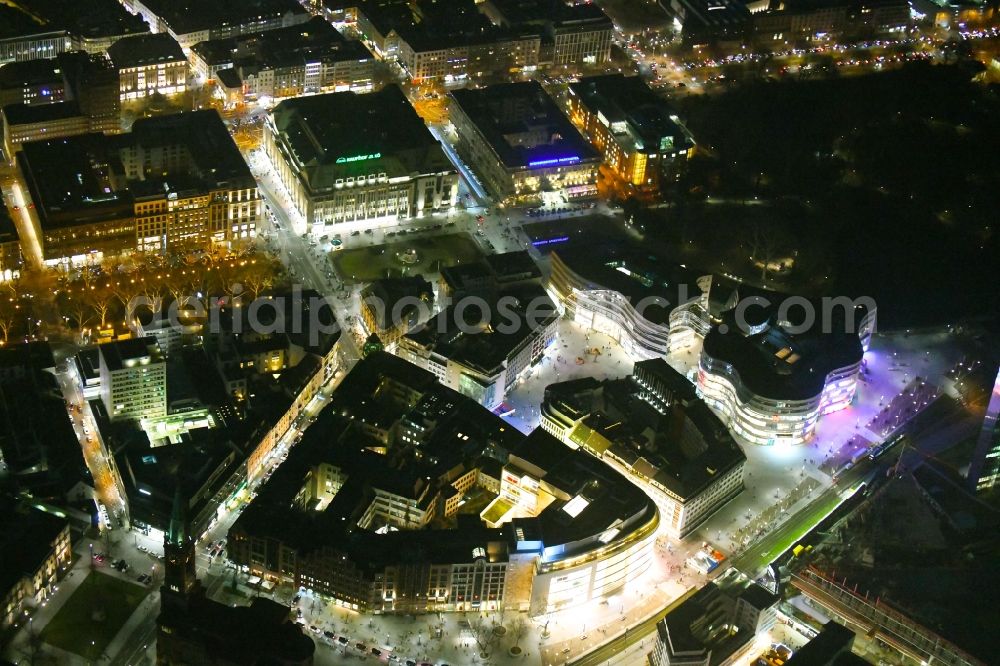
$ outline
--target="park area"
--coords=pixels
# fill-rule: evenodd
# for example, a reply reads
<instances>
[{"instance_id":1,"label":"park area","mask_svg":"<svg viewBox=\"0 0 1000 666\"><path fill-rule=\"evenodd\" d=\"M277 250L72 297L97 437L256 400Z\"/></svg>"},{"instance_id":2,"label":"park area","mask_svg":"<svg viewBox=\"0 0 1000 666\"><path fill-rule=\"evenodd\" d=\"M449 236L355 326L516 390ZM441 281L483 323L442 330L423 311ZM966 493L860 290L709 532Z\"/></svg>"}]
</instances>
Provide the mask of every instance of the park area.
<instances>
[{"instance_id":1,"label":"park area","mask_svg":"<svg viewBox=\"0 0 1000 666\"><path fill-rule=\"evenodd\" d=\"M42 640L51 645L94 661L98 660L125 623L146 596L147 590L137 585L97 572L91 572L41 633Z\"/></svg>"},{"instance_id":2,"label":"park area","mask_svg":"<svg viewBox=\"0 0 1000 666\"><path fill-rule=\"evenodd\" d=\"M407 239L385 244L335 251L331 261L342 281L348 284L369 282L381 278L420 275L439 272L441 267L475 261L482 256L474 240L466 233Z\"/></svg>"}]
</instances>

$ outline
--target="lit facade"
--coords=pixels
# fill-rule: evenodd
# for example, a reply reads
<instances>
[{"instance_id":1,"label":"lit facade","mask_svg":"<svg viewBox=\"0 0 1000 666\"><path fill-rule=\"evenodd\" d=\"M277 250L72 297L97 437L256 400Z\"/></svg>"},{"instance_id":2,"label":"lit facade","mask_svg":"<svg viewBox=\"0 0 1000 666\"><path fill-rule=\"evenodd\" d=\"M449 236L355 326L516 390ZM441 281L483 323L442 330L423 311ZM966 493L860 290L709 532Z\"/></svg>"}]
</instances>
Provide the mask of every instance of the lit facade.
<instances>
[{"instance_id":1,"label":"lit facade","mask_svg":"<svg viewBox=\"0 0 1000 666\"><path fill-rule=\"evenodd\" d=\"M591 255L579 262L579 253L553 251L547 289L560 306L575 322L589 330L602 333L614 339L633 360L657 358L688 347L710 330L708 302L712 276L689 276L690 289L672 289L662 284L657 288L648 287L643 272L628 258L613 259L603 264L595 264Z\"/></svg>"},{"instance_id":2,"label":"lit facade","mask_svg":"<svg viewBox=\"0 0 1000 666\"><path fill-rule=\"evenodd\" d=\"M991 395L971 463L968 478L971 487L977 492L985 493L992 491L1000 485L1000 373L998 373Z\"/></svg>"},{"instance_id":3,"label":"lit facade","mask_svg":"<svg viewBox=\"0 0 1000 666\"><path fill-rule=\"evenodd\" d=\"M653 195L676 176L681 166L694 153L694 142L679 124L679 119L661 98L653 92L641 78L617 74L584 78L569 86L568 107L570 119L603 155L603 166L612 177L622 194Z\"/></svg>"},{"instance_id":4,"label":"lit facade","mask_svg":"<svg viewBox=\"0 0 1000 666\"><path fill-rule=\"evenodd\" d=\"M72 564L72 546L69 524L66 519L32 506L21 508L6 506L2 520L5 536L3 546L10 570L6 572L5 580L10 588L0 590L0 610L0 628L7 630L17 628L27 620L29 609L33 610L46 602L55 589L55 585Z\"/></svg>"},{"instance_id":5,"label":"lit facade","mask_svg":"<svg viewBox=\"0 0 1000 666\"><path fill-rule=\"evenodd\" d=\"M724 418L733 432L744 440L760 445L801 444L811 437L821 416L848 407L855 396L863 349L857 333L808 335L800 339L785 333L782 324L769 321L743 332L730 320L724 333L718 325L706 336L699 362L698 389L704 400Z\"/></svg>"},{"instance_id":6,"label":"lit facade","mask_svg":"<svg viewBox=\"0 0 1000 666\"><path fill-rule=\"evenodd\" d=\"M383 218L408 219L435 210L448 210L458 202L458 174L398 88L390 85L379 92L363 95L345 92L282 101L269 115L264 135L263 148L296 207L314 232L335 228L338 224L367 222ZM364 128L354 121L364 119Z\"/></svg>"},{"instance_id":7,"label":"lit facade","mask_svg":"<svg viewBox=\"0 0 1000 666\"><path fill-rule=\"evenodd\" d=\"M467 89L451 91L450 119L459 137L458 151L473 168L477 177L491 194L499 200L513 200L536 197L543 191L559 191L569 198L596 195L597 170L600 158L537 83L531 82L494 85L481 90Z\"/></svg>"},{"instance_id":8,"label":"lit facade","mask_svg":"<svg viewBox=\"0 0 1000 666\"><path fill-rule=\"evenodd\" d=\"M120 100L125 101L141 99L154 94L173 95L187 91L188 61L179 44L167 34L153 34L125 38L118 41L108 49L108 54L118 71L120 83Z\"/></svg>"},{"instance_id":9,"label":"lit facade","mask_svg":"<svg viewBox=\"0 0 1000 666\"><path fill-rule=\"evenodd\" d=\"M101 397L111 421L157 419L167 415L166 364L155 338L147 337L107 343L99 345L101 386Z\"/></svg>"}]
</instances>

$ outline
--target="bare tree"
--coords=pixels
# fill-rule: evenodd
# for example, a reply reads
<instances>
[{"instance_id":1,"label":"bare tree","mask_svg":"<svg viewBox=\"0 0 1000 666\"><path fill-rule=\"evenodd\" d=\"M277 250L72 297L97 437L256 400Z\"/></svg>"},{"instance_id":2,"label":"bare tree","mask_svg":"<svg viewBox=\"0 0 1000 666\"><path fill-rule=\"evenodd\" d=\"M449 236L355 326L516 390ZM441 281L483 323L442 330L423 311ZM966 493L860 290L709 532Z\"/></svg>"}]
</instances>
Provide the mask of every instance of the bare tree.
<instances>
[{"instance_id":1,"label":"bare tree","mask_svg":"<svg viewBox=\"0 0 1000 666\"><path fill-rule=\"evenodd\" d=\"M766 283L770 269L770 264L779 257L782 250L782 237L774 228L760 223L754 223L750 243L751 251L750 258L752 262L761 264L761 282Z\"/></svg>"},{"instance_id":2,"label":"bare tree","mask_svg":"<svg viewBox=\"0 0 1000 666\"><path fill-rule=\"evenodd\" d=\"M487 657L489 653L489 648L495 639L492 625L484 620L483 616L477 615L475 619L469 624L475 641L480 654L483 658Z\"/></svg>"},{"instance_id":3,"label":"bare tree","mask_svg":"<svg viewBox=\"0 0 1000 666\"><path fill-rule=\"evenodd\" d=\"M17 298L13 297L5 299L0 297L0 335L2 335L2 341L4 345L8 342L10 334L14 327L20 314L20 306L17 302Z\"/></svg>"},{"instance_id":4,"label":"bare tree","mask_svg":"<svg viewBox=\"0 0 1000 666\"><path fill-rule=\"evenodd\" d=\"M106 325L108 315L110 312L112 301L115 297L109 285L93 287L87 294L87 299L100 321L100 327L103 329Z\"/></svg>"},{"instance_id":5,"label":"bare tree","mask_svg":"<svg viewBox=\"0 0 1000 666\"><path fill-rule=\"evenodd\" d=\"M513 640L513 647L520 649L519 642L527 632L528 627L528 623L522 615L518 614L511 622L509 627Z\"/></svg>"}]
</instances>

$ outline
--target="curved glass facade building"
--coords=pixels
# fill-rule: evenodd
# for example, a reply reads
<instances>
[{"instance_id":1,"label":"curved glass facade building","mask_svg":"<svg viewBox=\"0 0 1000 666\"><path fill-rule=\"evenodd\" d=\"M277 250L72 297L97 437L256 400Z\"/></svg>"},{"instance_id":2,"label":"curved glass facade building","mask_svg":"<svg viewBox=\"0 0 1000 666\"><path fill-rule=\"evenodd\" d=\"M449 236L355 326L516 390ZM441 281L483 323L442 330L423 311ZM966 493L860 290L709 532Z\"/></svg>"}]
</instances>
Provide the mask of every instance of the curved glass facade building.
<instances>
[{"instance_id":1,"label":"curved glass facade building","mask_svg":"<svg viewBox=\"0 0 1000 666\"><path fill-rule=\"evenodd\" d=\"M634 361L660 358L675 350L687 347L710 330L708 300L712 279L710 275L701 276L668 264L660 264L638 253L607 253L602 260L578 251L560 250L550 253L551 269L547 289L563 310L577 323L589 330L605 334L617 341Z\"/></svg>"},{"instance_id":2,"label":"curved glass facade building","mask_svg":"<svg viewBox=\"0 0 1000 666\"><path fill-rule=\"evenodd\" d=\"M762 445L803 443L811 437L821 415L847 407L854 398L863 354L862 340L858 333L831 325L836 332L809 331L793 335L789 322L777 322L771 312L755 323L738 322L732 309L705 337L699 364L698 389L704 400L727 421L732 432L749 442Z\"/></svg>"}]
</instances>

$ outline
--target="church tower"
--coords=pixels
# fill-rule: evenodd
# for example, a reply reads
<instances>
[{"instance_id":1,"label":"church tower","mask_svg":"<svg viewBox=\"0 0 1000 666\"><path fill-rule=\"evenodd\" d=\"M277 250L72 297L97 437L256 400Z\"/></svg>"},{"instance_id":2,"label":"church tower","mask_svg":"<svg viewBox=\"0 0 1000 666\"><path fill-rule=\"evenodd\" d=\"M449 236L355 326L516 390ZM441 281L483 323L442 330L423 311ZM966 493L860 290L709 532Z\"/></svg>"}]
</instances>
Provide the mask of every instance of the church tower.
<instances>
[{"instance_id":1,"label":"church tower","mask_svg":"<svg viewBox=\"0 0 1000 666\"><path fill-rule=\"evenodd\" d=\"M193 595L201 593L202 589L196 574L195 542L191 535L187 518L186 503L178 487L175 493L171 518L168 531L165 536L164 545L165 564L164 569L164 580L161 596L165 604L169 600L185 602Z\"/></svg>"}]
</instances>

